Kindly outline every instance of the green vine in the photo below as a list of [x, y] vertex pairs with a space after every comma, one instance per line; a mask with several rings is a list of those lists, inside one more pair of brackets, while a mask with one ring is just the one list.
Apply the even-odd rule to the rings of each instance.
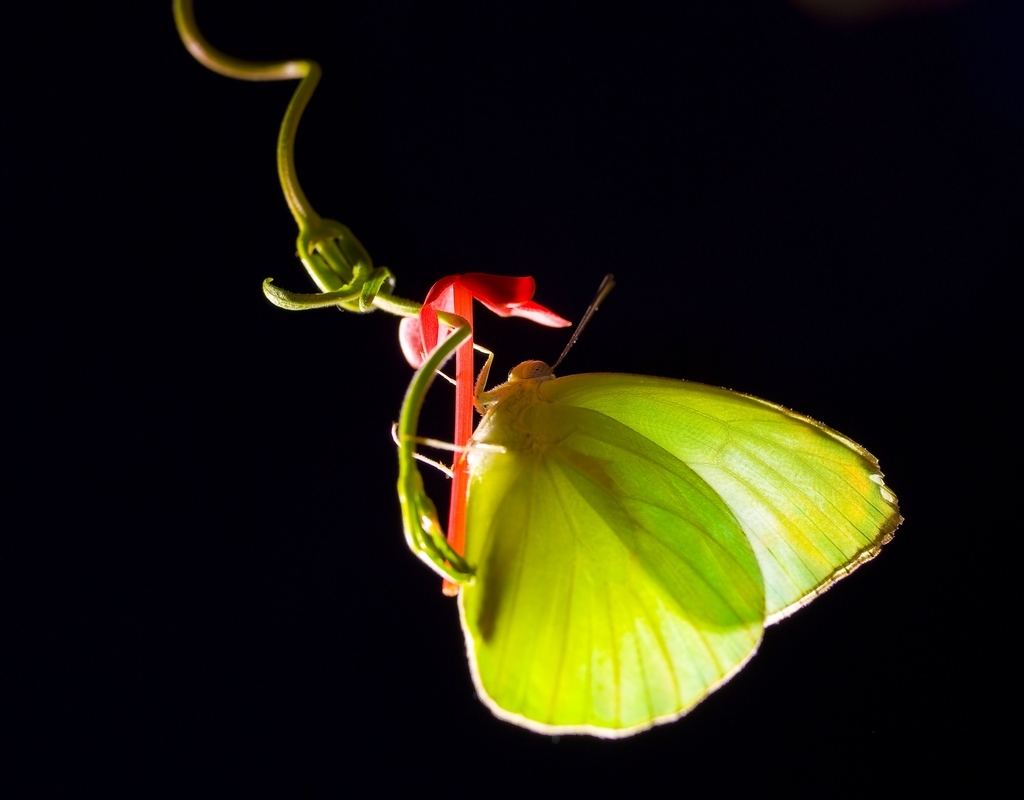
[[321, 293], [313, 294], [292, 293], [274, 286], [269, 278], [264, 283], [264, 293], [272, 303], [288, 310], [303, 310], [333, 305], [359, 314], [379, 309], [402, 317], [418, 314], [421, 304], [392, 295], [396, 279], [386, 267], [375, 267], [367, 251], [346, 225], [334, 220], [322, 218], [314, 209], [300, 186], [295, 167], [294, 150], [299, 121], [323, 73], [319, 65], [311, 59], [275, 62], [251, 62], [228, 56], [210, 45], [199, 30], [195, 17], [192, 0], [174, 0], [173, 7], [175, 22], [181, 39], [194, 58], [212, 71], [231, 78], [253, 81], [300, 80], [288, 105], [280, 128], [277, 144], [277, 168], [284, 197], [299, 229], [296, 246], [300, 259]]

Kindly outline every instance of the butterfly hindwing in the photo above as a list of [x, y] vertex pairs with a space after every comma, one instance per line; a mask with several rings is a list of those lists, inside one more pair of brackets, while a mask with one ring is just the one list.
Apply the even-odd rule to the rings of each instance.
[[502, 445], [506, 452], [474, 451], [467, 511], [467, 559], [476, 566], [476, 582], [461, 589], [460, 606], [476, 683], [496, 714], [540, 730], [620, 735], [681, 715], [737, 670], [757, 648], [765, 615], [763, 587], [756, 556], [734, 513], [704, 479], [682, 461], [629, 426], [591, 409], [538, 400], [534, 382], [525, 382], [520, 395], [496, 406], [480, 425], [474, 440]]

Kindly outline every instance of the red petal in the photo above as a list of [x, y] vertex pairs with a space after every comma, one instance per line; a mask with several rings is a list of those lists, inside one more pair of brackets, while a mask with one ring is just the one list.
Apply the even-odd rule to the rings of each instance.
[[500, 314], [499, 308], [529, 302], [535, 293], [535, 283], [533, 277], [520, 277], [500, 276], [483, 273], [468, 273], [457, 277], [459, 283], [469, 291], [488, 308]]
[[437, 311], [433, 305], [425, 303], [421, 308], [419, 316], [423, 349], [425, 354], [430, 352], [438, 345], [439, 325]]
[[436, 282], [431, 288], [420, 311], [420, 319], [422, 330], [423, 343], [426, 353], [430, 353], [438, 345], [439, 325], [437, 314], [438, 310], [454, 312], [454, 285], [458, 280], [460, 276], [448, 276]]
[[419, 368], [425, 360], [425, 352], [423, 344], [422, 327], [419, 317], [405, 317], [400, 321], [399, 336], [402, 351], [407, 360], [413, 368]]
[[441, 279], [434, 284], [429, 291], [424, 302], [424, 306], [431, 305], [438, 309], [451, 312], [454, 310], [454, 304], [452, 292], [452, 288], [455, 283], [460, 280], [460, 276], [452, 275]]
[[531, 301], [529, 302], [518, 304], [509, 311], [509, 315], [528, 319], [534, 322], [551, 327], [566, 327], [572, 324], [570, 321], [566, 320], [545, 307]]

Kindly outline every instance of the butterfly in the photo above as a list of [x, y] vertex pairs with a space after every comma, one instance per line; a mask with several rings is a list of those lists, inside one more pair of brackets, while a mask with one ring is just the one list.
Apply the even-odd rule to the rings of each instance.
[[[508, 382], [478, 396], [485, 411], [468, 447], [469, 483], [465, 501], [465, 553], [448, 561], [462, 584], [458, 602], [473, 681], [483, 702], [499, 717], [542, 733], [621, 737], [682, 716], [733, 675], [754, 655], [766, 626], [786, 617], [878, 553], [902, 521], [893, 492], [886, 487], [876, 459], [860, 445], [814, 420], [752, 396], [699, 383], [626, 374], [586, 374], [557, 377], [545, 363], [528, 360], [511, 371]], [[432, 507], [425, 508], [406, 467], [403, 501], [407, 536], [413, 544], [416, 524], [429, 531]], [[410, 390], [404, 410], [414, 421], [418, 402]]]

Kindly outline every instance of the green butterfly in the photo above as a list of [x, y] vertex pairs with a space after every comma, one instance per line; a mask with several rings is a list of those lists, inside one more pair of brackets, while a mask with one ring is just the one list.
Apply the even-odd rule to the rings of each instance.
[[508, 382], [478, 396], [485, 411], [467, 451], [471, 479], [466, 500], [466, 552], [462, 558], [448, 547], [414, 464], [415, 421], [432, 374], [469, 334], [461, 328], [439, 347], [418, 372], [407, 394], [399, 427], [400, 465], [399, 491], [407, 539], [414, 551], [438, 572], [461, 583], [459, 607], [473, 679], [480, 697], [498, 717], [542, 733], [620, 737], [678, 718], [736, 673], [755, 652], [765, 626], [787, 616], [876, 554], [901, 522], [894, 494], [885, 486], [875, 458], [856, 443], [811, 419], [742, 393], [689, 382], [621, 374], [588, 374], [556, 378], [545, 363], [530, 360], [513, 369]]

